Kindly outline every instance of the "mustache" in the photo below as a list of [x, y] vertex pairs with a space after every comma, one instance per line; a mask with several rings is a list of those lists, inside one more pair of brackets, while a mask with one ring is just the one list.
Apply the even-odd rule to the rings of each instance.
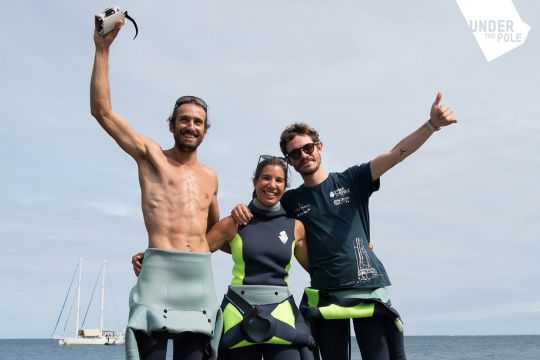
[[179, 133], [181, 134], [179, 135], [192, 135], [198, 137], [201, 135], [199, 131], [190, 129], [185, 129]]

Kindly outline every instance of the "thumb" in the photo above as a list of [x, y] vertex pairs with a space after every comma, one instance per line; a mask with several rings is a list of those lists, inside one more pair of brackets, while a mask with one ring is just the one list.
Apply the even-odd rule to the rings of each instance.
[[436, 94], [436, 98], [433, 104], [434, 105], [439, 105], [440, 102], [443, 96], [442, 92], [438, 91], [437, 96]]

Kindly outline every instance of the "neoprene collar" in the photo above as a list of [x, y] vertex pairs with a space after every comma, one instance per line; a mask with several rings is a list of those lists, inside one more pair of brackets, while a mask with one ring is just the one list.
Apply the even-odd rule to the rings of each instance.
[[249, 203], [248, 207], [252, 213], [264, 217], [272, 217], [285, 216], [286, 214], [285, 210], [281, 206], [279, 202], [272, 207], [268, 207], [262, 204], [255, 198]]

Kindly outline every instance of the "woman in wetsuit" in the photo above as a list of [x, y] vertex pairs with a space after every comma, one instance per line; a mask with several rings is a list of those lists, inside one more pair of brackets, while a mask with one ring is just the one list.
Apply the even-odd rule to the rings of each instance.
[[307, 270], [309, 265], [304, 227], [300, 221], [287, 217], [279, 202], [287, 186], [288, 167], [284, 158], [264, 155], [260, 157], [253, 177], [254, 195], [252, 202], [248, 205], [255, 217], [245, 226], [238, 226], [235, 220], [230, 216], [223, 219], [214, 226], [207, 235], [212, 252], [220, 248], [231, 253], [234, 261], [232, 281], [222, 303], [224, 326], [220, 349], [220, 359], [245, 359], [292, 360], [312, 358], [312, 352], [308, 349], [314, 345], [313, 339], [292, 297], [287, 284], [288, 273], [294, 255], [300, 264]]

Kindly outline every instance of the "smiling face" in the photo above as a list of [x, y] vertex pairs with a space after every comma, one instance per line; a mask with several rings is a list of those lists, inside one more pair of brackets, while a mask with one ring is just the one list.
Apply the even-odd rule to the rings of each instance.
[[177, 148], [184, 152], [194, 152], [203, 140], [206, 133], [206, 113], [202, 107], [193, 103], [186, 103], [179, 106], [174, 120], [170, 124], [170, 131], [174, 134], [175, 144]]
[[[321, 157], [322, 143], [319, 142], [314, 145], [312, 154], [307, 154], [304, 150], [300, 150], [300, 157], [297, 159], [288, 158], [289, 163], [303, 176], [308, 176], [314, 174], [319, 169], [321, 162]], [[307, 144], [315, 143], [314, 141], [309, 135], [296, 135], [293, 139], [286, 144], [286, 151], [288, 154], [292, 151], [303, 148]]]
[[272, 207], [281, 199], [286, 187], [286, 178], [285, 172], [282, 166], [273, 164], [268, 164], [263, 167], [258, 178], [253, 180], [257, 200], [265, 206]]

